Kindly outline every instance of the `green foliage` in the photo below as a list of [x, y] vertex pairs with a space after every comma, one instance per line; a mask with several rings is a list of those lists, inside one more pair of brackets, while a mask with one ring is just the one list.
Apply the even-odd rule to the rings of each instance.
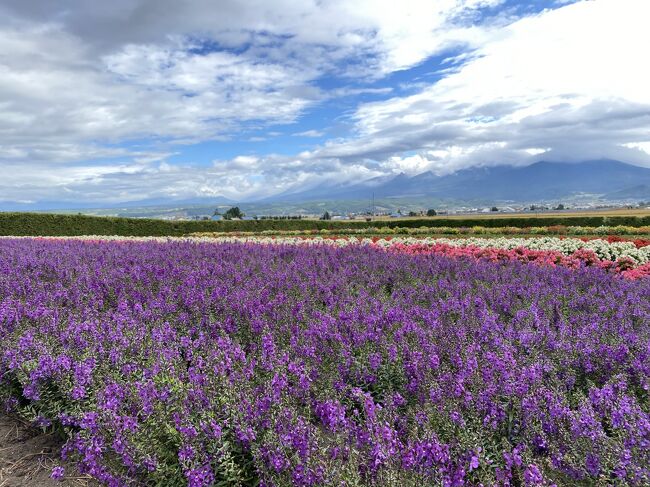
[[[70, 236], [93, 235], [142, 236], [182, 236], [198, 232], [250, 232], [300, 230], [329, 230], [333, 232], [348, 228], [369, 228], [377, 226], [377, 222], [356, 221], [308, 220], [301, 219], [285, 220], [217, 221], [170, 221], [154, 219], [145, 219], [33, 213], [0, 213], [0, 236]], [[618, 216], [607, 217], [599, 216], [551, 216], [549, 217], [535, 217], [439, 219], [398, 219], [381, 222], [382, 226], [390, 228], [413, 228], [426, 227], [434, 229], [442, 227], [453, 228], [464, 228], [479, 226], [487, 228], [504, 227], [540, 227], [556, 225], [594, 227], [605, 226], [623, 226], [640, 227], [650, 225], [650, 217]]]
[[244, 215], [239, 208], [239, 207], [234, 206], [227, 210], [224, 214], [224, 218], [227, 220], [231, 220], [234, 218], [242, 218]]

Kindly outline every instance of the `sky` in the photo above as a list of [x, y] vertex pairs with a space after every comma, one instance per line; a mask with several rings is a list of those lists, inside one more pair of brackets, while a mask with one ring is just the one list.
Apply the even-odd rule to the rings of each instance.
[[140, 201], [176, 201], [223, 196], [242, 202], [328, 184], [355, 182], [403, 173], [413, 175], [428, 171], [441, 175], [467, 168], [505, 164], [522, 166], [542, 159], [568, 163], [605, 157], [650, 167], [650, 64], [646, 59], [650, 36], [650, 0], [354, 0], [114, 0], [105, 3], [80, 0], [0, 0], [0, 206], [63, 204], [109, 205]]

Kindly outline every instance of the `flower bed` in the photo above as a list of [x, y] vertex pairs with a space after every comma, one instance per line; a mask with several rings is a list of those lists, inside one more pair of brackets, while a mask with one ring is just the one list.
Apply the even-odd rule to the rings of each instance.
[[458, 239], [451, 238], [377, 237], [368, 238], [343, 236], [319, 237], [300, 236], [292, 237], [259, 236], [199, 237], [127, 237], [85, 236], [83, 237], [36, 237], [48, 240], [77, 240], [91, 242], [109, 241], [118, 242], [192, 242], [215, 243], [254, 243], [268, 245], [332, 245], [336, 246], [365, 245], [383, 248], [394, 252], [410, 254], [432, 254], [495, 261], [513, 260], [541, 265], [575, 268], [586, 266], [595, 266], [631, 279], [636, 279], [650, 276], [650, 248], [649, 241], [642, 239], [631, 241], [612, 236], [606, 240], [598, 239], [559, 237], [518, 238], [513, 237], [491, 238], [481, 238], [477, 237]]
[[[407, 227], [393, 226], [380, 226], [350, 228], [322, 229], [283, 230], [277, 229], [257, 231], [225, 232], [198, 232], [190, 235], [200, 237], [249, 236], [301, 236], [328, 235], [332, 234], [343, 235], [427, 235], [435, 234], [442, 235], [590, 235], [609, 236], [650, 235], [650, 227], [646, 226], [637, 227], [620, 225], [614, 226], [601, 226], [595, 227], [554, 225], [556, 226], [494, 226], [470, 226], [466, 227], [434, 226]], [[521, 223], [525, 225], [526, 220], [522, 218]]]
[[616, 484], [647, 485], [650, 480], [650, 417], [647, 404], [650, 385], [650, 280], [624, 280], [595, 267], [565, 268], [428, 255], [407, 255], [362, 245], [267, 245], [189, 241], [140, 241], [0, 239], [0, 394], [6, 406], [70, 436], [65, 453], [106, 485], [407, 485], [527, 485]]
[[348, 237], [310, 238], [306, 237], [220, 237], [213, 240], [217, 242], [253, 242], [265, 244], [280, 244], [313, 245], [322, 244], [342, 246], [359, 244], [377, 246], [395, 252], [411, 254], [427, 254], [446, 255], [452, 257], [469, 257], [494, 261], [513, 260], [538, 264], [574, 268], [582, 266], [596, 266], [634, 279], [647, 276], [650, 265], [650, 247], [641, 242], [613, 240], [567, 238], [549, 237], [527, 238], [479, 238], [475, 237], [459, 239], [441, 238], [391, 237], [356, 238]]
[[650, 263], [641, 264], [627, 257], [620, 257], [615, 260], [600, 259], [593, 250], [585, 249], [578, 249], [568, 255], [556, 250], [533, 250], [523, 247], [511, 249], [471, 246], [465, 246], [459, 247], [451, 245], [438, 243], [433, 245], [415, 244], [407, 245], [398, 243], [389, 247], [391, 251], [413, 255], [430, 254], [458, 258], [469, 258], [494, 262], [505, 261], [516, 261], [545, 266], [560, 266], [575, 269], [585, 266], [595, 266], [608, 271], [619, 273], [624, 277], [631, 279], [637, 279], [646, 277], [650, 275]]

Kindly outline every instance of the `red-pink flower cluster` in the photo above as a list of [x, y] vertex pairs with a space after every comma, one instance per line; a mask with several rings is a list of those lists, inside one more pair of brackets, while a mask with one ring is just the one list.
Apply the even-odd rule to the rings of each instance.
[[459, 247], [438, 243], [433, 245], [419, 244], [404, 244], [398, 243], [388, 247], [388, 251], [412, 255], [431, 254], [457, 258], [469, 258], [494, 262], [505, 261], [517, 261], [542, 266], [560, 266], [575, 269], [582, 267], [591, 266], [602, 268], [610, 272], [620, 273], [624, 277], [630, 279], [637, 279], [650, 276], [650, 263], [635, 268], [633, 260], [624, 258], [616, 261], [602, 260], [591, 250], [581, 248], [570, 255], [566, 255], [558, 251], [550, 250], [533, 250], [522, 247], [513, 249], [485, 248], [474, 246]]
[[[640, 238], [633, 239], [615, 235], [610, 235], [605, 238], [605, 240], [610, 243], [621, 242], [632, 242], [637, 248], [641, 248], [650, 245], [650, 239]], [[601, 237], [581, 237], [580, 239], [586, 242], [590, 240], [593, 240], [597, 238], [603, 238]]]

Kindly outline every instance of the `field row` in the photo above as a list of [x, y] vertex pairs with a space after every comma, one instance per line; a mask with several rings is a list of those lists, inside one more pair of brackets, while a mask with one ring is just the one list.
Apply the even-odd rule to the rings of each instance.
[[553, 237], [516, 238], [512, 237], [487, 238], [473, 237], [468, 238], [398, 237], [304, 237], [240, 236], [218, 237], [123, 237], [86, 236], [82, 237], [47, 237], [39, 239], [52, 240], [74, 240], [90, 242], [112, 241], [125, 243], [130, 242], [185, 242], [218, 244], [223, 243], [237, 243], [271, 245], [293, 245], [366, 246], [382, 248], [394, 253], [417, 254], [431, 254], [453, 258], [468, 258], [493, 261], [516, 261], [538, 265], [551, 266], [560, 266], [574, 269], [582, 267], [595, 267], [619, 274], [627, 278], [636, 279], [650, 276], [650, 241], [646, 239], [626, 240], [618, 238], [608, 240]]
[[236, 234], [240, 236], [260, 236], [273, 235], [277, 236], [326, 235], [332, 234], [341, 235], [392, 235], [396, 234], [419, 235], [521, 235], [576, 235], [619, 236], [623, 235], [646, 236], [650, 235], [650, 226], [637, 227], [624, 225], [612, 226], [606, 226], [602, 225], [597, 227], [554, 225], [552, 226], [499, 226], [491, 227], [479, 226], [467, 227], [429, 226], [411, 227], [389, 226], [375, 227], [325, 229], [283, 230], [264, 230], [257, 232], [200, 232], [190, 235], [200, 237], [218, 237]]
[[367, 245], [381, 247], [393, 252], [412, 254], [431, 254], [455, 258], [469, 258], [493, 261], [517, 261], [539, 265], [575, 268], [590, 266], [621, 274], [627, 278], [636, 279], [650, 276], [650, 245], [645, 241], [610, 241], [599, 239], [585, 240], [573, 238], [542, 237], [534, 238], [466, 238], [462, 239], [398, 237], [394, 238], [333, 238], [329, 239], [309, 238], [221, 237], [214, 240], [218, 242], [251, 242], [267, 244], [316, 245], [324, 244], [341, 246], [354, 245]]

